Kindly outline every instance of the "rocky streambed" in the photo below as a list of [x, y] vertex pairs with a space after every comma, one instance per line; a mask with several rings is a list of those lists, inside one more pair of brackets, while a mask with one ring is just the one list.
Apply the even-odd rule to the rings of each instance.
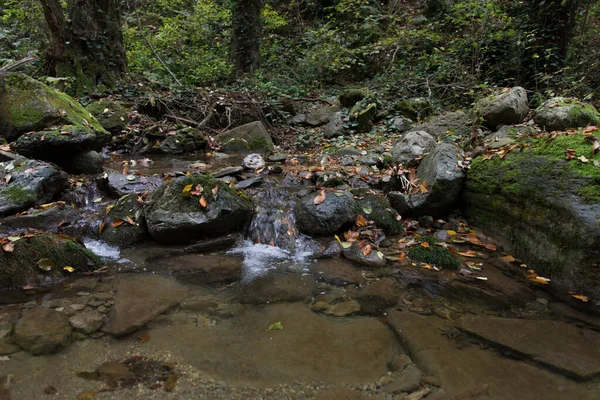
[[425, 100], [397, 104], [406, 117], [394, 120], [395, 133], [382, 137], [356, 137], [381, 122], [380, 102], [357, 91], [340, 96], [340, 106], [316, 107], [307, 115], [297, 114], [292, 122], [339, 144], [317, 154], [276, 151], [272, 135], [259, 120], [210, 137], [190, 127], [176, 127], [169, 132], [154, 124], [126, 145], [144, 154], [132, 156], [122, 151], [119, 134], [142, 116], [104, 102], [83, 109], [76, 101], [25, 77], [6, 76], [4, 96], [33, 94], [33, 98], [0, 110], [0, 120], [10, 142], [0, 154], [0, 287], [0, 398], [121, 399], [171, 398], [176, 399], [596, 399], [600, 390], [600, 330], [595, 263], [596, 167], [595, 110], [573, 100], [561, 99], [530, 112], [523, 89], [515, 88], [481, 101], [475, 109], [483, 124], [474, 125], [471, 113], [444, 113], [413, 127], [413, 121], [431, 112]]

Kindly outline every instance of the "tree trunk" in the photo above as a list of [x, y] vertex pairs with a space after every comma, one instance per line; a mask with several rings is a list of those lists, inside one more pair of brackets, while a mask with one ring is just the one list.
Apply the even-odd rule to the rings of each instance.
[[260, 66], [260, 41], [262, 37], [262, 28], [261, 13], [263, 4], [262, 0], [236, 0], [233, 11], [232, 20], [233, 29], [232, 46], [232, 54], [235, 66], [235, 73], [238, 78], [248, 74], [254, 73]]
[[59, 77], [74, 77], [75, 81], [70, 91], [76, 94], [80, 94], [91, 91], [99, 87], [113, 87], [117, 79], [126, 71], [127, 65], [125, 51], [123, 45], [121, 7], [119, 0], [67, 0], [67, 11], [61, 5], [60, 0], [41, 0], [50, 39], [51, 47], [46, 56], [47, 74]]

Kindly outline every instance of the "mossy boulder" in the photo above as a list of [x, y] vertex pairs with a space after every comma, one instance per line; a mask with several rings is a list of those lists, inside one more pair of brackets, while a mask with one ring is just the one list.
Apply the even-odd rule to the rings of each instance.
[[362, 100], [367, 96], [367, 92], [362, 89], [349, 89], [340, 94], [339, 99], [340, 104], [344, 107], [349, 108], [353, 107], [356, 104]]
[[103, 128], [113, 134], [119, 134], [126, 126], [129, 119], [129, 114], [127, 109], [120, 103], [107, 101], [97, 101], [88, 105], [86, 109], [96, 118]]
[[177, 131], [175, 135], [168, 136], [165, 140], [162, 141], [159, 147], [160, 152], [167, 154], [177, 155], [193, 153], [197, 151], [205, 149], [207, 143], [206, 139], [202, 133], [196, 129], [192, 128], [185, 128]]
[[73, 98], [32, 78], [20, 73], [9, 73], [0, 76], [0, 134], [11, 142], [26, 132], [43, 130], [50, 127], [64, 125], [73, 125], [77, 127], [86, 128], [99, 132], [106, 132], [95, 117], [91, 114]]
[[[52, 234], [40, 234], [29, 237], [23, 237], [13, 242], [14, 248], [13, 252], [0, 251], [0, 289], [9, 289], [20, 288], [27, 285], [34, 286], [46, 286], [79, 273], [89, 272], [102, 267], [101, 260], [93, 253], [75, 241]], [[70, 272], [64, 267], [72, 267], [74, 271]]]
[[463, 263], [447, 249], [435, 244], [437, 242], [428, 238], [424, 238], [419, 242], [428, 244], [428, 248], [421, 245], [410, 247], [407, 251], [407, 255], [411, 260], [424, 263], [430, 264], [439, 268], [450, 270], [455, 270], [460, 269], [463, 265]]
[[244, 125], [240, 126], [229, 131], [222, 133], [217, 136], [217, 140], [221, 143], [223, 151], [227, 153], [258, 153], [262, 155], [266, 155], [273, 151], [274, 145], [270, 135], [260, 120]]
[[[234, 190], [227, 185], [207, 175], [197, 174], [179, 178], [166, 183], [153, 193], [150, 199], [144, 206], [144, 211], [150, 234], [157, 241], [161, 243], [187, 243], [195, 240], [222, 235], [236, 230], [242, 227], [254, 213], [253, 203], [243, 192]], [[206, 201], [206, 208], [200, 202], [201, 198]], [[198, 195], [197, 189], [201, 191]]]
[[[600, 199], [600, 169], [594, 164], [600, 161], [600, 154], [593, 154], [593, 139], [588, 135], [578, 134], [574, 135], [562, 135], [555, 138], [524, 139], [520, 142], [528, 146], [519, 147], [501, 159], [495, 156], [488, 160], [481, 157], [474, 160], [469, 172], [463, 197], [467, 213], [473, 223], [501, 242], [507, 249], [541, 275], [556, 279], [570, 290], [589, 293], [600, 296]], [[575, 157], [585, 157], [581, 159], [566, 160], [567, 149], [573, 150]]]
[[328, 190], [322, 203], [315, 204], [314, 200], [320, 193], [312, 193], [303, 197], [296, 202], [294, 210], [295, 211], [297, 226], [301, 232], [309, 235], [324, 236], [333, 234], [345, 227], [352, 226], [358, 215], [358, 208], [353, 196], [350, 192], [335, 193]]
[[584, 103], [575, 99], [570, 98], [556, 97], [545, 102], [536, 109], [534, 113], [534, 121], [543, 128], [549, 131], [563, 130], [571, 128], [578, 128], [587, 126], [600, 124], [600, 115], [596, 109], [590, 104]]
[[148, 235], [147, 227], [142, 204], [138, 200], [138, 195], [134, 194], [129, 194], [122, 197], [109, 209], [105, 218], [105, 225], [103, 229], [100, 233], [100, 239], [108, 243], [122, 248], [131, 246], [140, 242], [146, 239]]
[[57, 197], [69, 186], [68, 177], [65, 173], [56, 167], [50, 164], [33, 160], [21, 159], [10, 161], [0, 163], [0, 216], [5, 216], [27, 210], [28, 208], [50, 202]]
[[528, 104], [527, 93], [525, 89], [521, 87], [515, 87], [511, 89], [507, 89], [501, 93], [496, 95], [492, 95], [478, 101], [475, 106], [475, 113], [481, 118], [483, 125], [495, 130], [500, 125], [509, 125], [521, 122], [527, 115], [529, 111]]
[[58, 163], [56, 164], [63, 165], [82, 152], [93, 150], [100, 150], [110, 139], [110, 135], [105, 131], [95, 131], [87, 127], [68, 125], [57, 129], [29, 133], [21, 136], [11, 146], [14, 151], [23, 156]]
[[356, 129], [357, 133], [365, 133], [370, 132], [373, 126], [373, 120], [377, 114], [378, 107], [377, 103], [373, 99], [365, 98], [356, 104], [350, 111], [350, 120], [357, 124]]
[[394, 104], [393, 108], [404, 116], [410, 119], [415, 120], [419, 120], [425, 118], [429, 116], [433, 113], [433, 106], [427, 99], [423, 98], [414, 98], [402, 100]]
[[404, 234], [404, 228], [401, 220], [398, 219], [398, 213], [391, 207], [386, 198], [372, 193], [368, 193], [364, 190], [358, 190], [353, 192], [360, 198], [357, 201], [359, 214], [361, 214], [367, 221], [372, 220], [388, 235]]

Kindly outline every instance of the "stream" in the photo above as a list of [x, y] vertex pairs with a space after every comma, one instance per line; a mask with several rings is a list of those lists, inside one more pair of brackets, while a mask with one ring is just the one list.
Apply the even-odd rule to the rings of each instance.
[[[364, 267], [342, 257], [323, 257], [333, 238], [313, 239], [298, 233], [293, 210], [294, 202], [307, 187], [287, 184], [283, 176], [269, 175], [261, 186], [246, 190], [256, 203], [256, 216], [231, 247], [199, 252], [182, 246], [162, 246], [148, 242], [124, 250], [98, 240], [91, 234], [98, 229], [101, 213], [109, 201], [92, 185], [83, 184], [77, 202], [85, 217], [75, 225], [86, 246], [106, 261], [108, 271], [58, 283], [52, 288], [0, 307], [0, 334], [14, 314], [35, 307], [53, 308], [71, 316], [88, 310], [108, 315], [102, 329], [89, 335], [75, 335], [71, 345], [52, 355], [35, 356], [23, 351], [4, 351], [0, 359], [0, 399], [320, 399], [443, 400], [496, 399], [592, 400], [600, 398], [600, 316], [578, 308], [576, 301], [557, 297], [552, 291], [525, 278], [521, 264], [507, 260], [504, 253], [455, 239], [453, 244], [461, 253], [476, 252], [469, 260], [479, 273], [474, 275], [421, 268], [404, 259], [377, 269]], [[145, 175], [185, 173], [191, 164], [205, 164], [208, 172], [240, 163], [236, 158], [175, 159], [155, 158], [151, 161], [112, 158], [106, 168], [118, 171], [128, 162]], [[402, 236], [389, 238], [394, 244], [402, 240]], [[392, 255], [393, 245], [383, 252]]]

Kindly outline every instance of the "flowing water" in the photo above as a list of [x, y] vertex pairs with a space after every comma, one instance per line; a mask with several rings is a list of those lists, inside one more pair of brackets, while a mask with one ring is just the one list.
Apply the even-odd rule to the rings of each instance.
[[[90, 336], [76, 335], [73, 343], [55, 355], [35, 356], [0, 346], [0, 389], [0, 399], [315, 399], [324, 400], [345, 399], [415, 400], [424, 399], [579, 399], [600, 399], [600, 318], [582, 310], [576, 304], [524, 279], [518, 265], [508, 265], [498, 251], [476, 249], [482, 255], [474, 260], [488, 280], [477, 280], [457, 274], [419, 269], [405, 263], [388, 264], [386, 268], [368, 269], [342, 258], [320, 258], [328, 242], [319, 242], [299, 234], [293, 214], [294, 202], [301, 187], [283, 186], [281, 179], [270, 178], [259, 188], [250, 190], [258, 211], [242, 239], [229, 250], [200, 253], [148, 243], [122, 250], [89, 237], [84, 242], [87, 247], [106, 260], [110, 272], [64, 282], [48, 292], [36, 293], [0, 310], [0, 339], [8, 320], [29, 307], [54, 308], [71, 316], [83, 311], [108, 313], [106, 326]], [[90, 216], [80, 223], [92, 232], [107, 201], [84, 184], [77, 204]], [[164, 158], [142, 167], [149, 173], [172, 173], [186, 170], [199, 160], [171, 160]], [[103, 331], [130, 326], [132, 334], [116, 337]], [[231, 160], [204, 159], [214, 170], [230, 164]], [[112, 160], [115, 168], [122, 166], [122, 160]]]

